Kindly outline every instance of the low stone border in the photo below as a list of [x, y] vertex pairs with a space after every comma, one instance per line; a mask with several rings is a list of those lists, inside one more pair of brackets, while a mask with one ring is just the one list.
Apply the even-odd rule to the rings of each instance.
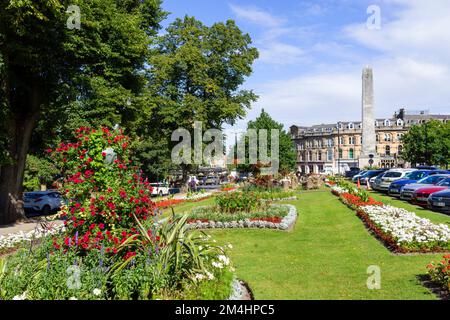
[[187, 224], [187, 228], [192, 229], [217, 229], [240, 228], [258, 228], [262, 229], [264, 228], [271, 229], [288, 230], [294, 226], [297, 219], [297, 211], [295, 206], [286, 204], [281, 206], [289, 207], [289, 211], [287, 215], [282, 219], [280, 223], [274, 223], [260, 220], [254, 221], [247, 219], [238, 221], [224, 222], [217, 222], [213, 221], [203, 222], [194, 222]]
[[232, 285], [232, 292], [228, 300], [254, 300], [254, 298], [253, 294], [248, 285], [244, 282], [236, 278], [234, 278], [231, 285]]
[[267, 202], [274, 201], [286, 201], [297, 200], [297, 196], [294, 196], [285, 198], [267, 199], [263, 199], [261, 200]]

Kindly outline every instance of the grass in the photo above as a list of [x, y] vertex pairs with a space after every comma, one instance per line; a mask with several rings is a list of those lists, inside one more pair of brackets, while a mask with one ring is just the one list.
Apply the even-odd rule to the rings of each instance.
[[[234, 247], [230, 254], [236, 267], [238, 277], [248, 282], [254, 293], [256, 299], [398, 299], [402, 300], [417, 299], [437, 299], [434, 295], [421, 285], [417, 277], [426, 274], [426, 265], [431, 261], [440, 260], [442, 254], [426, 255], [395, 255], [390, 252], [367, 231], [359, 218], [327, 190], [299, 193], [298, 200], [285, 202], [297, 206], [299, 217], [294, 230], [288, 233], [279, 231], [246, 229], [238, 230], [219, 230], [207, 231], [222, 244], [231, 243]], [[382, 198], [399, 207], [404, 207], [436, 222], [450, 222], [450, 217], [419, 209], [397, 200]], [[381, 290], [368, 290], [366, 282], [368, 278], [367, 268], [372, 265], [380, 266], [381, 272]], [[184, 211], [200, 204], [186, 204], [177, 208], [178, 212]]]

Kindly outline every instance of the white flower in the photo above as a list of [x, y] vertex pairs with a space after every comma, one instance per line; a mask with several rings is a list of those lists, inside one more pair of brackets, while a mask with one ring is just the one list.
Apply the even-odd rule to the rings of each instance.
[[13, 297], [13, 300], [26, 300], [27, 296], [26, 292], [24, 292], [20, 295], [17, 295]]
[[214, 279], [214, 275], [210, 272], [209, 271], [205, 271], [205, 273], [209, 280], [213, 280]]
[[96, 287], [93, 291], [93, 293], [96, 297], [97, 296], [101, 295], [101, 290], [97, 288]]
[[227, 264], [228, 266], [230, 262], [229, 258], [224, 255], [219, 255], [218, 258], [222, 263], [223, 261], [223, 264], [227, 266]]
[[194, 280], [198, 280], [200, 281], [205, 279], [206, 277], [204, 274], [199, 273], [195, 274], [194, 279]]
[[230, 267], [230, 269], [228, 269], [232, 272], [235, 272], [236, 271], [234, 267]]
[[212, 266], [216, 268], [222, 269], [223, 268], [223, 264], [219, 262], [212, 262]]
[[203, 250], [203, 246], [199, 246], [199, 250]]
[[403, 209], [386, 205], [384, 206], [365, 206], [360, 208], [360, 210], [367, 214], [372, 221], [384, 232], [390, 235], [396, 239], [398, 246], [404, 243], [409, 244], [420, 244], [434, 242], [448, 243], [450, 240], [450, 229], [447, 225], [441, 224], [438, 225], [433, 223], [427, 219], [418, 217], [416, 214]]
[[75, 297], [70, 297], [69, 300], [79, 300]]
[[230, 249], [234, 249], [233, 248], [232, 244], [228, 244], [228, 248]]

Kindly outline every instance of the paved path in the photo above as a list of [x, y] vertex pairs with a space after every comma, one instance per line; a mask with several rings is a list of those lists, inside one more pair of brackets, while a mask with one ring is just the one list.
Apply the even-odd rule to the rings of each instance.
[[[26, 232], [32, 231], [34, 229], [39, 225], [39, 221], [35, 220], [31, 220], [28, 222], [22, 222], [16, 223], [12, 225], [0, 226], [0, 236], [5, 235], [17, 233], [21, 231]], [[64, 223], [63, 222], [63, 221], [57, 221], [54, 223], [60, 224]]]

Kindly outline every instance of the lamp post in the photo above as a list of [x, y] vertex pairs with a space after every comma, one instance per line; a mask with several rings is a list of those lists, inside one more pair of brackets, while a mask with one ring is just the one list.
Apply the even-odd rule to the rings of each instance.
[[338, 122], [337, 124], [338, 140], [338, 175], [340, 175], [340, 128], [341, 122]]

